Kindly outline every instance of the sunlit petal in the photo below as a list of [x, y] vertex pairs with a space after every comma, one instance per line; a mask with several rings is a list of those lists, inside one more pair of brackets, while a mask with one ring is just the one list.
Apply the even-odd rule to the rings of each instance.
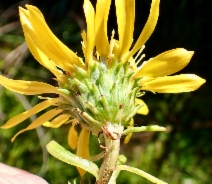
[[189, 62], [194, 52], [192, 51], [188, 51], [182, 48], [177, 48], [179, 49], [175, 49], [167, 51], [153, 58], [146, 62], [140, 67], [138, 69], [135, 75], [136, 79], [138, 77], [146, 76], [147, 77], [152, 77], [154, 78], [169, 75], [177, 72], [184, 68]]
[[136, 98], [135, 101], [135, 105], [141, 105], [139, 104], [143, 105], [138, 109], [137, 114], [147, 115], [149, 112], [148, 106], [147, 106], [143, 100]]
[[33, 81], [15, 80], [9, 79], [4, 77], [0, 75], [0, 84], [4, 86], [6, 88], [12, 91], [22, 94], [29, 95], [33, 95], [47, 93], [51, 93], [60, 94], [62, 93], [58, 91], [56, 87], [50, 85], [42, 82]]
[[2, 126], [1, 127], [1, 128], [6, 129], [10, 128], [22, 122], [31, 116], [39, 112], [48, 107], [56, 104], [59, 100], [59, 98], [52, 98], [54, 99], [49, 99], [42, 102], [33, 107], [29, 110], [17, 115], [18, 116], [15, 116], [10, 119]]
[[70, 129], [69, 128], [68, 139], [68, 143], [70, 148], [74, 150], [75, 149], [77, 148], [78, 142], [78, 138], [79, 140], [77, 132], [75, 129], [75, 125], [73, 122], [72, 125]]
[[[89, 145], [90, 131], [86, 130], [88, 129], [82, 128], [79, 138], [78, 143], [76, 155], [81, 157], [84, 158], [89, 158], [90, 156], [89, 149]], [[79, 172], [81, 177], [83, 177], [86, 172], [87, 171], [82, 170], [84, 169], [78, 168], [77, 167], [78, 172]]]
[[[36, 47], [33, 41], [30, 37], [28, 33], [25, 29], [23, 29], [25, 38], [26, 41], [29, 49], [32, 54], [39, 63], [54, 73], [54, 71], [52, 67], [52, 65], [49, 59], [43, 52], [39, 50], [40, 49]], [[29, 20], [26, 17], [27, 14], [28, 16], [27, 10], [21, 9], [22, 11], [20, 12], [20, 16], [21, 22], [25, 22], [25, 23]], [[30, 25], [30, 23], [26, 23], [29, 25]]]
[[86, 51], [85, 58], [86, 62], [88, 62], [92, 59], [93, 53], [94, 44], [95, 38], [94, 31], [95, 33], [94, 21], [93, 21], [95, 16], [94, 9], [90, 1], [89, 0], [85, 0], [84, 2], [84, 6], [83, 6], [86, 19], [87, 25], [87, 36], [86, 40], [87, 42], [86, 47]]
[[108, 17], [111, 1], [112, 0], [97, 0], [96, 8], [95, 25], [95, 41], [98, 53], [106, 58], [109, 52], [109, 44], [107, 34], [107, 23]]
[[152, 2], [149, 16], [147, 21], [140, 35], [133, 48], [129, 53], [127, 57], [128, 59], [136, 53], [145, 43], [149, 38], [153, 32], [155, 28], [158, 19], [159, 13], [159, 6], [160, 0], [152, 0]]
[[128, 144], [132, 136], [132, 133], [130, 133], [125, 137], [124, 141], [124, 144]]
[[82, 50], [84, 55], [86, 55], [86, 49], [87, 41], [86, 36], [86, 32], [83, 30], [81, 34], [82, 40], [84, 41], [81, 42], [82, 46]]
[[65, 70], [69, 70], [69, 72], [72, 68], [72, 64], [76, 64], [79, 66], [83, 67], [76, 54], [73, 52], [60, 41], [51, 31], [47, 25], [41, 12], [35, 7], [30, 5], [26, 5], [28, 11], [23, 9], [24, 8], [19, 8], [22, 26], [24, 30], [24, 32], [28, 32], [28, 33], [38, 48], [44, 53], [53, 61], [59, 66], [63, 68]]
[[28, 47], [30, 51], [36, 60], [42, 65], [49, 70], [58, 78], [59, 78], [59, 74], [57, 69], [56, 68], [56, 67], [55, 63], [48, 58], [39, 48], [37, 48], [33, 41], [30, 37], [27, 32], [25, 34], [24, 32], [26, 42], [27, 42]]
[[114, 55], [114, 58], [117, 59], [120, 49], [119, 46], [119, 41], [115, 39], [114, 40], [114, 46], [112, 51]]
[[134, 26], [135, 14], [135, 0], [126, 0], [126, 4], [125, 8], [126, 14], [126, 20], [127, 28], [125, 28], [124, 41], [123, 43], [121, 52], [123, 56], [126, 52], [128, 52], [132, 43], [133, 39]]
[[180, 74], [182, 75], [170, 76], [162, 77], [156, 78], [156, 79], [149, 82], [147, 82], [143, 84], [141, 89], [143, 90], [147, 90], [156, 92], [161, 93], [175, 93], [188, 92], [193, 91], [199, 88], [202, 84], [206, 82], [205, 79], [203, 79], [196, 75], [192, 74]]
[[44, 123], [43, 122], [43, 126], [54, 128], [58, 128], [59, 127], [67, 121], [69, 120], [70, 116], [70, 115], [63, 114], [61, 115], [60, 115], [52, 120], [53, 121], [48, 121]]
[[[124, 144], [127, 144], [130, 140], [132, 136], [133, 133], [129, 133], [125, 138], [124, 140]], [[134, 119], [132, 118], [130, 122], [128, 127], [127, 128], [133, 127], [134, 125]]]
[[18, 135], [28, 130], [31, 130], [36, 128], [40, 126], [45, 122], [51, 119], [57, 115], [62, 112], [62, 110], [54, 109], [53, 109], [49, 111], [39, 117], [28, 126], [27, 128], [23, 129], [17, 133], [15, 135], [11, 140], [13, 142]]
[[118, 26], [119, 42], [119, 50], [120, 48], [119, 52], [121, 52], [122, 48], [124, 45], [123, 46], [125, 35], [125, 29], [127, 29], [126, 26], [126, 10], [125, 12], [126, 2], [128, 0], [115, 0], [116, 9], [116, 13]]

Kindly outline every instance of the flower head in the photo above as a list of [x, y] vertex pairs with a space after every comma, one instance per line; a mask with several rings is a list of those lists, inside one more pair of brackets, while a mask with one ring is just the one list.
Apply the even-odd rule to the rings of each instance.
[[[114, 30], [109, 41], [108, 37], [107, 28], [107, 23], [111, 0], [97, 0], [96, 11], [89, 0], [84, 0], [84, 9], [87, 25], [87, 31], [82, 31], [82, 48], [84, 55], [84, 59], [78, 56], [61, 42], [51, 31], [47, 25], [43, 16], [39, 9], [34, 6], [26, 5], [27, 9], [19, 8], [21, 22], [27, 44], [32, 54], [39, 63], [48, 69], [55, 75], [59, 85], [56, 87], [42, 82], [13, 80], [0, 76], [0, 84], [12, 91], [28, 95], [34, 95], [48, 93], [54, 93], [60, 96], [57, 98], [49, 98], [27, 111], [12, 118], [4, 125], [0, 128], [10, 128], [20, 123], [32, 115], [50, 106], [55, 107], [39, 117], [26, 128], [20, 131], [14, 136], [12, 140], [21, 133], [27, 130], [33, 129], [41, 125], [53, 127], [58, 127], [62, 124], [70, 122], [78, 122], [86, 129], [97, 135], [102, 131], [113, 140], [117, 136], [117, 132], [114, 133], [114, 125], [120, 125], [127, 128], [136, 112], [147, 114], [148, 110], [142, 101], [135, 101], [136, 97], [140, 97], [144, 91], [151, 91], [161, 93], [176, 93], [193, 91], [200, 87], [205, 81], [205, 80], [193, 74], [170, 75], [181, 70], [188, 64], [194, 52], [180, 48], [170, 50], [159, 55], [144, 62], [139, 67], [139, 61], [145, 57], [141, 53], [144, 48], [144, 45], [154, 31], [158, 19], [159, 11], [159, 0], [152, 0], [150, 12], [148, 19], [137, 41], [133, 45], [133, 37], [135, 13], [135, 0], [115, 0], [119, 40], [114, 40]], [[74, 126], [69, 130], [74, 134]]]

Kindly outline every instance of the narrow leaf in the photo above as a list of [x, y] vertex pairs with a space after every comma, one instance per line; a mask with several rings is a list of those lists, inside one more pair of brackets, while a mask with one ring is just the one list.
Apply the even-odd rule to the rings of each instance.
[[86, 159], [84, 159], [68, 151], [61, 146], [56, 142], [54, 141], [50, 141], [47, 145], [46, 147], [49, 153], [56, 158], [66, 163], [83, 169], [84, 170], [85, 170], [93, 175], [98, 179], [98, 174], [99, 170], [98, 166], [94, 163]]
[[145, 126], [137, 127], [127, 128], [127, 129], [123, 131], [122, 135], [128, 135], [129, 133], [136, 132], [151, 131], [166, 131], [166, 128], [158, 126], [159, 125], [151, 125], [149, 126]]
[[125, 170], [139, 175], [143, 177], [156, 184], [166, 184], [168, 183], [161, 181], [163, 180], [160, 180], [157, 178], [143, 171], [136, 168], [131, 167], [126, 165], [117, 165], [116, 168], [116, 170]]

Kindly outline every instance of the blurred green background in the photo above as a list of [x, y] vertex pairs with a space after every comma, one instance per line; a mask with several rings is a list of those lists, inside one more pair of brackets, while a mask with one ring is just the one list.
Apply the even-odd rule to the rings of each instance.
[[[124, 145], [122, 139], [121, 151], [128, 159], [127, 164], [141, 169], [171, 184], [206, 184], [211, 183], [212, 169], [212, 119], [211, 112], [212, 97], [211, 93], [212, 83], [212, 63], [210, 55], [212, 53], [211, 22], [212, 1], [206, 0], [195, 0], [191, 1], [183, 0], [174, 1], [162, 0], [160, 4], [160, 15], [156, 29], [147, 43], [144, 51], [146, 60], [170, 49], [182, 47], [195, 52], [190, 64], [179, 73], [194, 73], [208, 80], [201, 88], [194, 92], [181, 94], [155, 94], [148, 92], [143, 98], [149, 107], [150, 112], [148, 116], [136, 115], [135, 120], [136, 126], [156, 124], [166, 127], [168, 131], [164, 133], [135, 133], [128, 144]], [[50, 84], [55, 84], [52, 74], [44, 68], [32, 57], [25, 44], [22, 29], [19, 22], [18, 7], [27, 4], [35, 5], [42, 11], [49, 26], [56, 36], [72, 50], [82, 56], [81, 45], [81, 31], [86, 28], [85, 20], [82, 6], [83, 0], [65, 0], [46, 2], [48, 1], [5, 1], [0, 3], [0, 73], [10, 78], [28, 80], [43, 81]], [[68, 149], [67, 136], [70, 125], [64, 125], [58, 129], [50, 129], [42, 127], [23, 133], [12, 144], [10, 140], [15, 133], [29, 124], [36, 116], [15, 127], [8, 130], [0, 130], [0, 162], [24, 169], [41, 176], [52, 184], [63, 184], [80, 178], [75, 168], [57, 160], [46, 152], [45, 146], [50, 140], [54, 139]], [[4, 124], [8, 119], [30, 108], [39, 102], [38, 96], [25, 96], [14, 93], [0, 86], [0, 125]], [[151, 1], [147, 0], [143, 1], [136, 0], [136, 14], [134, 38], [137, 39], [148, 17]], [[124, 184], [145, 184], [152, 183], [136, 175], [122, 171], [117, 183]], [[110, 37], [112, 29], [116, 29], [117, 38], [117, 27], [115, 13], [115, 6], [113, 1], [109, 18], [108, 31]], [[90, 154], [99, 153], [101, 149], [95, 137], [91, 137]], [[84, 183], [94, 183], [94, 178], [86, 173]]]

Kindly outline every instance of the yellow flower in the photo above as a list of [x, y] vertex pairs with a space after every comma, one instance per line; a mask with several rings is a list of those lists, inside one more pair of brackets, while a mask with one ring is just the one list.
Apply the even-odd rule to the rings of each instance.
[[[193, 91], [200, 87], [205, 81], [205, 80], [193, 74], [170, 75], [184, 68], [189, 63], [194, 51], [188, 51], [182, 48], [170, 50], [146, 61], [140, 66], [137, 65], [143, 57], [141, 54], [145, 43], [149, 38], [154, 30], [158, 19], [159, 11], [159, 0], [152, 0], [150, 12], [148, 19], [137, 41], [132, 45], [134, 28], [135, 10], [135, 0], [115, 0], [119, 40], [114, 40], [114, 30], [110, 40], [108, 40], [107, 23], [111, 0], [97, 0], [95, 12], [90, 0], [84, 0], [84, 9], [87, 25], [87, 31], [82, 33], [82, 47], [84, 55], [84, 61], [62, 43], [51, 31], [47, 25], [41, 12], [35, 7], [30, 5], [26, 5], [27, 9], [19, 8], [21, 22], [27, 44], [34, 58], [42, 65], [48, 69], [56, 76], [58, 83], [58, 88], [42, 82], [30, 81], [13, 80], [0, 76], [0, 84], [12, 91], [27, 95], [34, 95], [48, 93], [54, 93], [60, 96], [57, 98], [49, 98], [27, 111], [12, 118], [4, 125], [1, 128], [5, 129], [10, 128], [20, 123], [32, 115], [41, 111], [50, 106], [55, 107], [39, 117], [26, 128], [18, 132], [12, 139], [12, 141], [21, 133], [25, 131], [30, 130], [42, 125], [53, 127], [57, 127], [65, 123], [78, 121], [86, 129], [97, 135], [100, 131], [111, 131], [102, 127], [108, 124], [121, 124], [127, 128], [136, 112], [140, 113], [147, 114], [148, 110], [146, 106], [142, 107], [143, 102], [139, 101], [135, 104], [135, 98], [140, 96], [142, 91], [151, 91], [161, 93], [176, 93]], [[69, 136], [71, 140], [77, 140], [77, 135], [73, 126], [70, 131], [75, 137]], [[77, 144], [73, 145], [69, 140], [70, 145], [75, 148]], [[107, 135], [112, 138], [115, 136], [108, 133]], [[97, 53], [93, 53], [95, 47]]]

